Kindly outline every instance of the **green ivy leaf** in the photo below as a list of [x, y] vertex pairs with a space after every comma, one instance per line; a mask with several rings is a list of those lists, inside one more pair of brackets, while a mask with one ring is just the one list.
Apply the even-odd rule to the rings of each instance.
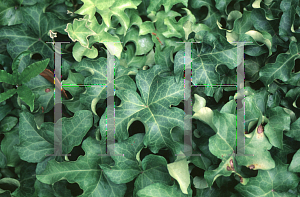
[[175, 196], [182, 197], [187, 197], [188, 195], [181, 192], [180, 188], [179, 188], [178, 184], [175, 183], [171, 186], [166, 185], [162, 183], [154, 183], [156, 184], [152, 184], [138, 191], [137, 194], [138, 197], [171, 197]]
[[294, 155], [288, 169], [290, 172], [300, 172], [300, 167], [299, 163], [300, 163], [299, 161], [300, 157], [300, 148]]
[[19, 87], [18, 86], [17, 92], [21, 100], [22, 100], [30, 107], [30, 111], [33, 112], [34, 108], [34, 102], [35, 96], [31, 90], [31, 89], [26, 86], [27, 85], [23, 85]]
[[282, 53], [277, 56], [276, 61], [275, 63], [269, 63], [262, 67], [259, 73], [260, 79], [266, 86], [272, 83], [274, 79], [279, 79], [285, 82], [286, 81], [290, 79], [291, 72], [294, 66], [295, 62], [296, 59], [300, 58], [300, 54], [299, 56], [300, 50], [300, 45], [294, 42], [291, 42], [289, 46], [290, 52], [288, 53]]
[[[157, 153], [162, 147], [168, 147], [176, 154], [179, 148], [175, 146], [175, 142], [171, 139], [170, 129], [176, 126], [183, 128], [183, 110], [175, 107], [170, 107], [170, 105], [177, 105], [183, 98], [183, 85], [182, 81], [179, 83], [175, 83], [174, 77], [170, 76], [166, 77], [160, 77], [159, 74], [163, 72], [169, 72], [169, 70], [159, 65], [155, 65], [151, 69], [145, 70], [140, 70], [136, 76], [136, 84], [142, 96], [138, 95], [137, 92], [130, 90], [117, 90], [116, 94], [122, 101], [120, 105], [115, 108], [115, 127], [116, 131], [115, 136], [117, 140], [124, 140], [128, 138], [128, 128], [133, 121], [137, 119], [144, 123], [146, 132], [144, 139], [144, 143], [153, 153]], [[103, 138], [106, 134], [105, 112], [100, 121], [100, 131]]]
[[111, 164], [112, 160], [110, 157], [102, 157], [98, 155], [106, 153], [106, 144], [99, 144], [99, 142], [90, 137], [83, 141], [82, 147], [85, 152], [85, 156], [80, 156], [76, 161], [64, 162], [58, 162], [54, 160], [48, 161], [46, 169], [41, 174], [37, 175], [37, 179], [42, 182], [48, 184], [53, 184], [58, 181], [62, 179], [66, 179], [70, 183], [77, 183], [83, 191], [82, 196], [99, 196], [99, 194], [106, 196], [118, 197], [119, 196], [124, 196], [126, 189], [126, 184], [116, 184], [109, 179], [100, 168], [98, 164]]
[[17, 89], [11, 89], [9, 90], [8, 90], [0, 94], [0, 102], [2, 102], [8, 99], [14, 95], [17, 91]]
[[239, 184], [234, 188], [243, 196], [249, 197], [264, 196], [293, 196], [288, 194], [288, 190], [297, 187], [299, 181], [299, 177], [294, 173], [288, 171], [288, 165], [284, 164], [280, 160], [276, 158], [276, 168], [268, 170], [259, 170], [257, 177], [251, 177], [246, 185]]
[[[36, 122], [35, 124], [34, 116], [27, 112], [21, 112], [20, 115], [20, 123], [19, 130], [20, 144], [14, 146], [18, 153], [21, 159], [26, 161], [35, 163], [40, 162], [45, 159], [47, 154], [54, 154], [54, 124], [49, 122], [45, 122], [42, 124], [40, 129], [37, 129]], [[62, 153], [70, 153], [74, 146], [76, 146], [80, 144], [83, 138], [92, 125], [92, 121], [93, 121], [91, 112], [83, 110], [75, 113], [73, 118], [62, 118], [62, 125], [64, 125], [62, 128]]]
[[260, 169], [265, 170], [269, 170], [275, 167], [275, 163], [271, 156], [269, 151], [272, 147], [264, 133], [265, 132], [259, 133], [257, 132], [258, 126], [257, 126], [253, 132], [249, 134], [246, 134], [245, 145], [245, 154], [250, 154], [254, 156], [241, 156], [236, 158], [238, 165], [242, 165], [253, 168], [255, 170]]

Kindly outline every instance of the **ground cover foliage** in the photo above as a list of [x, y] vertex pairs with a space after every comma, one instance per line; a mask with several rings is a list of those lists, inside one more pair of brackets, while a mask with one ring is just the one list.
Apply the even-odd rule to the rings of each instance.
[[[300, 196], [300, 62], [300, 2], [296, 0], [112, 0], [14, 0], [10, 1], [0, 0], [0, 133], [1, 137], [0, 166], [0, 196], [41, 197], [64, 197], [68, 196], [97, 197], [131, 197], [186, 196], [209, 197]], [[62, 84], [82, 84], [86, 86], [63, 86], [62, 109], [62, 153], [72, 156], [46, 156], [54, 153], [54, 45], [49, 42], [70, 42], [61, 44], [62, 68]], [[237, 86], [222, 86], [228, 84], [236, 84], [237, 54], [237, 42], [244, 42], [245, 93], [245, 153], [254, 156], [235, 156], [237, 142], [236, 138], [237, 104]], [[193, 153], [202, 156], [175, 156], [183, 152], [184, 142], [184, 108], [185, 44], [177, 42], [199, 42], [192, 44], [192, 143]], [[107, 52], [114, 55], [115, 113], [115, 153], [124, 156], [98, 156], [106, 153], [106, 139], [107, 89], [105, 85], [96, 87], [87, 85], [107, 84]], [[213, 84], [221, 84], [221, 86], [208, 86]]]

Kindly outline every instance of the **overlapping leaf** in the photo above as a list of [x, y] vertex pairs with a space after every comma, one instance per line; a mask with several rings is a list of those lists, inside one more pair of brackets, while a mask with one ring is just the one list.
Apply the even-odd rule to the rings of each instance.
[[[162, 147], [168, 147], [175, 152], [178, 150], [175, 146], [170, 133], [171, 128], [178, 126], [183, 127], [183, 110], [175, 107], [170, 107], [170, 105], [177, 105], [183, 98], [183, 85], [182, 81], [176, 84], [173, 76], [165, 77], [160, 77], [159, 73], [169, 71], [168, 69], [158, 65], [154, 65], [151, 69], [141, 71], [136, 75], [136, 80], [137, 86], [140, 92], [141, 96], [131, 90], [120, 90], [116, 91], [116, 95], [122, 100], [121, 105], [116, 107], [115, 114], [115, 129], [116, 131], [115, 136], [118, 141], [128, 139], [128, 134], [127, 129], [133, 121], [137, 119], [143, 122], [145, 126], [146, 134], [144, 138], [144, 143], [153, 153], [157, 153]], [[106, 129], [105, 116], [102, 116], [100, 122], [100, 130], [103, 137], [105, 136]]]
[[250, 197], [261, 196], [293, 196], [287, 190], [292, 189], [297, 186], [299, 181], [299, 177], [294, 173], [287, 170], [288, 166], [280, 161], [280, 159], [276, 158], [276, 168], [268, 170], [259, 170], [257, 176], [249, 179], [247, 185], [238, 184], [235, 188], [242, 196]]
[[37, 175], [37, 179], [42, 182], [48, 184], [53, 184], [58, 181], [62, 179], [66, 179], [69, 183], [77, 183], [84, 192], [79, 196], [109, 196], [111, 197], [124, 196], [126, 189], [126, 184], [116, 184], [109, 179], [104, 173], [99, 166], [99, 164], [110, 164], [113, 162], [111, 158], [103, 156], [102, 158], [99, 154], [106, 154], [106, 145], [101, 143], [90, 137], [83, 141], [82, 147], [85, 152], [85, 156], [80, 156], [76, 161], [66, 162], [58, 162], [54, 160], [50, 160], [47, 165], [46, 169], [42, 173]]
[[[21, 112], [20, 115], [19, 136], [20, 140], [20, 144], [13, 147], [17, 150], [17, 151], [21, 159], [33, 163], [42, 161], [46, 156], [48, 154], [54, 154], [54, 124], [49, 122], [42, 123], [41, 129], [37, 129], [37, 127], [33, 116], [28, 112]], [[82, 110], [75, 113], [73, 117], [68, 119], [66, 118], [62, 118], [62, 153], [68, 153], [76, 146], [80, 144], [83, 138], [92, 125], [92, 117], [91, 112]]]

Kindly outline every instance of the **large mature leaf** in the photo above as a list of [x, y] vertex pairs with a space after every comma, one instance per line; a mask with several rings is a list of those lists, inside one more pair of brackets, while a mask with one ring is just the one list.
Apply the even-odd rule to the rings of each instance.
[[[46, 158], [47, 154], [54, 154], [54, 123], [46, 122], [41, 125], [41, 129], [37, 129], [37, 127], [33, 115], [27, 112], [21, 112], [20, 115], [20, 121], [19, 132], [20, 144], [13, 147], [17, 150], [17, 151], [21, 159], [30, 162], [39, 162]], [[82, 110], [75, 113], [73, 117], [68, 119], [66, 118], [62, 118], [62, 153], [66, 154], [70, 152], [73, 148], [75, 146], [79, 145], [87, 132], [91, 128], [93, 119], [91, 112]]]
[[295, 42], [291, 42], [289, 46], [290, 51], [288, 52], [290, 53], [282, 53], [277, 56], [276, 61], [275, 63], [269, 63], [262, 67], [259, 73], [260, 79], [266, 86], [273, 82], [274, 79], [279, 79], [285, 82], [286, 81], [290, 79], [292, 69], [293, 69], [295, 62], [296, 59], [300, 58], [300, 45]]
[[274, 146], [282, 149], [283, 147], [283, 133], [284, 129], [286, 131], [290, 130], [290, 122], [291, 124], [290, 116], [286, 113], [282, 107], [276, 107], [272, 109], [268, 109], [270, 110], [266, 112], [269, 118], [269, 120], [268, 124], [265, 125], [264, 130], [265, 134], [268, 138], [271, 144]]
[[299, 181], [299, 177], [294, 173], [287, 170], [288, 166], [280, 161], [280, 159], [276, 158], [276, 168], [268, 170], [259, 170], [257, 176], [249, 179], [247, 185], [238, 184], [235, 188], [241, 195], [246, 197], [267, 196], [295, 196], [293, 195], [289, 195], [288, 190], [296, 187]]
[[[98, 86], [94, 86], [86, 87], [86, 91], [80, 95], [80, 103], [91, 109], [96, 116], [96, 106], [99, 101], [104, 101], [107, 96], [107, 90], [106, 86], [107, 82], [107, 59], [102, 57], [94, 60], [88, 59], [84, 59], [79, 63], [72, 66], [78, 72], [87, 71], [92, 75], [88, 75], [84, 80], [84, 84], [88, 86], [91, 85], [100, 85]], [[136, 86], [131, 78], [127, 75], [123, 75], [115, 78], [115, 85], [116, 89], [128, 89], [136, 91]], [[66, 84], [66, 82], [63, 83]]]
[[176, 182], [171, 186], [169, 186], [162, 183], [158, 183], [152, 184], [138, 191], [137, 194], [138, 197], [171, 197], [175, 196], [182, 197], [187, 197], [188, 195], [181, 192], [181, 191], [178, 184]]
[[124, 141], [110, 145], [115, 147], [114, 148], [114, 153], [111, 154], [120, 154], [124, 156], [111, 156], [112, 158], [115, 162], [114, 166], [110, 166], [106, 164], [100, 165], [101, 169], [103, 169], [104, 173], [108, 176], [110, 180], [117, 184], [126, 183], [131, 181], [137, 176], [141, 173], [142, 169], [141, 170], [141, 166], [138, 165], [138, 162], [136, 158], [136, 154], [143, 148], [143, 140], [144, 134], [138, 133]]
[[245, 154], [251, 154], [248, 156], [241, 156], [236, 158], [237, 161], [239, 165], [243, 165], [255, 170], [260, 169], [265, 170], [269, 170], [275, 167], [275, 163], [271, 156], [269, 151], [272, 147], [264, 133], [264, 132], [259, 133], [258, 130], [258, 125], [255, 130], [251, 133], [250, 134], [246, 134], [245, 145]]
[[49, 43], [45, 43], [53, 41], [48, 35], [49, 31], [63, 33], [61, 34], [66, 34], [63, 30], [66, 25], [66, 20], [58, 20], [54, 13], [45, 12], [44, 14], [43, 9], [47, 4], [35, 4], [35, 5], [27, 7], [23, 9], [24, 13], [23, 18], [25, 22], [19, 25], [1, 27], [0, 32], [2, 39], [9, 39], [9, 43], [7, 45], [7, 50], [11, 57], [14, 58], [22, 52], [28, 50], [33, 53], [39, 53], [45, 59], [50, 58], [49, 66], [54, 69], [54, 51]]
[[[137, 119], [144, 123], [146, 132], [144, 139], [144, 143], [153, 153], [157, 153], [162, 148], [169, 147], [174, 153], [178, 151], [171, 137], [170, 130], [177, 125], [183, 128], [183, 110], [175, 107], [170, 107], [170, 105], [177, 105], [184, 97], [183, 80], [176, 84], [174, 77], [170, 76], [164, 77], [160, 77], [159, 74], [170, 70], [159, 65], [155, 65], [151, 69], [139, 71], [136, 77], [137, 86], [140, 92], [141, 96], [131, 90], [117, 90], [116, 94], [122, 101], [120, 106], [116, 106], [115, 113], [115, 136], [118, 141], [128, 139], [128, 134], [127, 130], [133, 121]], [[102, 137], [104, 137], [106, 132], [105, 113], [101, 118], [99, 125]]]
[[4, 25], [3, 26], [7, 25], [9, 26], [18, 24], [22, 23], [23, 19], [23, 15], [22, 17], [23, 11], [23, 7], [21, 7], [22, 1], [24, 0], [14, 0], [10, 1], [1, 1], [0, 4], [0, 25]]
[[106, 144], [98, 144], [100, 142], [90, 137], [83, 141], [82, 147], [85, 152], [85, 156], [80, 156], [76, 161], [66, 162], [58, 162], [54, 160], [50, 160], [47, 165], [46, 169], [41, 174], [37, 175], [37, 179], [42, 182], [48, 184], [53, 184], [58, 181], [62, 179], [66, 179], [70, 183], [77, 183], [83, 191], [81, 197], [86, 197], [84, 196], [92, 197], [97, 196], [102, 197], [115, 197], [124, 196], [126, 189], [126, 184], [116, 184], [109, 179], [100, 168], [98, 164], [111, 164], [113, 160], [109, 157], [99, 156], [99, 154], [106, 154]]

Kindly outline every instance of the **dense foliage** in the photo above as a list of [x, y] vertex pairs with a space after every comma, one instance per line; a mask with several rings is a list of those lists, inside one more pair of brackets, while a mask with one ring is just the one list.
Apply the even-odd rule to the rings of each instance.
[[[192, 196], [215, 197], [300, 196], [300, 43], [300, 1], [294, 0], [96, 0], [0, 0], [0, 131], [1, 137], [0, 166], [0, 196], [39, 197], [64, 197], [69, 196], [98, 197], [125, 197], [137, 196], [141, 197]], [[70, 42], [61, 44], [62, 74], [61, 84], [74, 84], [82, 86], [63, 86], [62, 109], [62, 153], [72, 156], [48, 156], [54, 153], [54, 59], [55, 45], [48, 42]], [[193, 42], [191, 51], [192, 65], [192, 152], [202, 156], [176, 156], [184, 151], [184, 136], [185, 64], [185, 45], [181, 42]], [[107, 53], [114, 55], [115, 115], [115, 153], [124, 156], [98, 156], [106, 153], [107, 89]], [[237, 98], [245, 96], [245, 154], [254, 156], [235, 156], [237, 143]], [[245, 89], [242, 96], [237, 93], [237, 42], [244, 42]], [[105, 84], [96, 86], [92, 84]]]

